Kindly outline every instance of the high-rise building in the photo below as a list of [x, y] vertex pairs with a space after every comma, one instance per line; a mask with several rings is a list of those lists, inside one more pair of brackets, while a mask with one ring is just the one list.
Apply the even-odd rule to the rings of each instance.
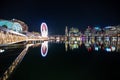
[[85, 36], [91, 36], [92, 35], [91, 32], [92, 30], [90, 26], [88, 26], [88, 27], [85, 31], [85, 33], [84, 31]]
[[65, 32], [65, 36], [68, 36], [68, 27], [66, 25]]
[[70, 28], [69, 32], [69, 36], [80, 36], [81, 33], [80, 33], [78, 28], [72, 28], [74, 27]]

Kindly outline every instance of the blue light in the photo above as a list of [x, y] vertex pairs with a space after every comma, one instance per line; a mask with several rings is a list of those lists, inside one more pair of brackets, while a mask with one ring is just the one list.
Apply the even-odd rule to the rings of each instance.
[[0, 26], [2, 26], [6, 25], [8, 27], [6, 28], [12, 29], [13, 22], [5, 20], [1, 20], [0, 22]]
[[98, 51], [100, 49], [97, 47], [95, 47], [95, 51]]
[[102, 29], [99, 27], [94, 27], [95, 30], [100, 31]]
[[97, 30], [101, 29], [99, 27], [95, 27], [96, 31]]
[[107, 29], [111, 28], [111, 26], [106, 26], [108, 27], [104, 27]]
[[105, 48], [105, 49], [107, 52], [111, 52], [111, 49], [109, 48]]

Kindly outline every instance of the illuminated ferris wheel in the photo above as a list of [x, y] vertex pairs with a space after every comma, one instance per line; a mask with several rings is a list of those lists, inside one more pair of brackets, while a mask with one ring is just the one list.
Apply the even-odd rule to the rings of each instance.
[[41, 33], [42, 37], [48, 37], [48, 28], [46, 23], [42, 23], [41, 26]]
[[41, 53], [42, 57], [46, 57], [46, 56], [48, 52], [48, 41], [46, 41], [42, 43], [41, 48]]

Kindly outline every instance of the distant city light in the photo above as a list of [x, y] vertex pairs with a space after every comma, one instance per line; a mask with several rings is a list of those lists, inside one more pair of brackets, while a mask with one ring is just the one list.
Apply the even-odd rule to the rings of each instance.
[[0, 49], [0, 53], [3, 53], [5, 50], [4, 49]]
[[95, 51], [98, 51], [100, 49], [97, 47], [95, 47]]
[[106, 41], [110, 41], [110, 38], [109, 40], [110, 37], [106, 37], [106, 39], [105, 37]]
[[89, 53], [90, 52], [92, 51], [92, 48], [90, 47], [87, 48]]
[[105, 48], [105, 49], [107, 52], [111, 52], [111, 49], [109, 48]]
[[95, 27], [96, 30], [100, 30], [100, 27]]
[[74, 44], [77, 44], [77, 41], [74, 41]]
[[107, 26], [107, 27], [104, 28], [107, 29], [111, 28], [111, 26]]
[[111, 49], [113, 51], [115, 51], [116, 47], [115, 49], [115, 46], [112, 46]]
[[106, 28], [105, 26], [105, 29], [114, 30], [116, 30], [116, 27], [111, 26], [107, 26]]

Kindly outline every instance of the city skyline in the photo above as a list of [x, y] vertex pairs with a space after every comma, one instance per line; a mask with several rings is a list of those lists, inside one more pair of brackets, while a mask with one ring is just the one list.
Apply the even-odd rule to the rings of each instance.
[[120, 67], [120, 8], [119, 1], [113, 0], [80, 0], [76, 1], [58, 0], [29, 0], [0, 0], [0, 11], [0, 80], [89, 80], [104, 80], [115, 79], [115, 78], [119, 79]]
[[0, 1], [3, 3], [0, 5], [1, 13], [0, 18], [3, 19], [13, 19], [13, 18], [21, 20], [27, 24], [28, 24], [29, 28], [29, 31], [40, 31], [39, 27], [42, 22], [46, 22], [49, 28], [49, 34], [60, 34], [58, 33], [64, 34], [64, 30], [65, 26], [72, 27], [76, 27], [82, 30], [84, 30], [88, 27], [86, 26], [98, 26], [102, 27], [114, 25], [119, 25], [120, 23], [120, 15], [119, 17], [120, 12], [119, 5], [117, 1], [94, 1], [96, 0], [88, 1], [73, 2], [71, 1], [68, 2], [64, 1], [59, 2], [55, 1], [43, 1], [31, 0], [27, 0], [21, 1], [23, 0], [14, 1]]

